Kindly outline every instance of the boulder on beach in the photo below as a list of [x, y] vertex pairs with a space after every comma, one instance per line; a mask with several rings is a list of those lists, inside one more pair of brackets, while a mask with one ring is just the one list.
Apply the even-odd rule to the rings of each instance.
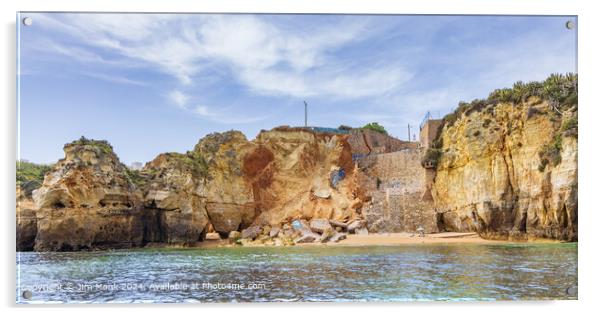
[[254, 239], [261, 234], [262, 230], [259, 226], [251, 226], [241, 231], [241, 238], [244, 239], [249, 239], [253, 240]]
[[323, 231], [320, 237], [320, 242], [325, 243], [330, 240], [331, 237], [337, 233], [332, 227], [329, 227]]
[[367, 228], [365, 227], [361, 227], [363, 228], [359, 228], [355, 230], [355, 234], [360, 235], [368, 235], [368, 233], [369, 233]]
[[293, 241], [298, 244], [303, 243], [312, 243], [319, 239], [320, 237], [321, 236], [314, 233], [307, 233], [309, 234], [304, 234]]
[[347, 235], [348, 234], [342, 233], [335, 233], [331, 238], [330, 236], [329, 242], [335, 242], [335, 243], [340, 241], [346, 239]]
[[220, 233], [207, 233], [205, 237], [206, 240], [220, 240], [221, 238], [219, 234]]
[[228, 236], [228, 238], [231, 242], [235, 242], [239, 240], [241, 237], [241, 233], [238, 231], [231, 231]]
[[336, 228], [337, 227], [344, 228], [342, 229], [347, 229], [348, 225], [345, 223], [341, 221], [333, 220], [332, 219], [328, 221], [332, 226]]
[[355, 233], [357, 229], [363, 228], [366, 227], [366, 222], [362, 220], [356, 220], [352, 222], [347, 226], [347, 231], [351, 233]]
[[327, 219], [320, 218], [318, 219], [312, 219], [309, 224], [311, 230], [317, 233], [322, 233], [333, 228]]
[[280, 231], [280, 228], [276, 227], [272, 227], [269, 232], [269, 236], [270, 238], [274, 238], [277, 237]]

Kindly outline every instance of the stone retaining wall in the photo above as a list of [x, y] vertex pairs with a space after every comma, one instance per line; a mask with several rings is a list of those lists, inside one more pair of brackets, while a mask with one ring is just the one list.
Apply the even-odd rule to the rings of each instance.
[[363, 172], [360, 180], [367, 193], [372, 198], [372, 203], [368, 203], [362, 210], [368, 222], [370, 232], [414, 232], [420, 227], [424, 228], [425, 232], [438, 232], [437, 217], [430, 192], [433, 171], [425, 169], [420, 164], [423, 153], [423, 149], [406, 149], [397, 152], [367, 156], [358, 160], [358, 166]]

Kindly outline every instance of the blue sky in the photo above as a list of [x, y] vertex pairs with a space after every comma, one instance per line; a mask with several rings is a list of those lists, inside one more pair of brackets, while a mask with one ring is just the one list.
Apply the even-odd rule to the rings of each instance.
[[309, 103], [309, 124], [313, 126], [360, 126], [370, 122], [380, 122], [394, 136], [407, 140], [407, 123], [412, 126], [412, 133], [417, 134], [420, 120], [428, 110], [441, 117], [455, 108], [459, 101], [486, 97], [492, 89], [510, 86], [516, 81], [542, 80], [553, 72], [576, 72], [576, 31], [565, 28], [565, 23], [574, 17], [438, 16], [254, 15], [148, 14], [85, 14], [31, 13], [32, 26], [19, 25], [20, 129], [20, 158], [36, 162], [54, 162], [63, 157], [62, 145], [84, 135], [89, 138], [109, 140], [124, 163], [149, 161], [161, 152], [190, 150], [207, 133], [233, 129], [242, 131], [252, 140], [260, 130], [282, 125], [299, 126], [303, 124], [303, 99]]

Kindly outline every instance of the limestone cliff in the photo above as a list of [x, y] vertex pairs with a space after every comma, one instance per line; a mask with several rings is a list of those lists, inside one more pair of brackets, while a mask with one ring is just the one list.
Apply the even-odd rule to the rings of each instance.
[[[238, 131], [210, 134], [200, 140], [193, 149], [185, 153], [162, 153], [139, 170], [130, 170], [121, 163], [108, 142], [83, 139], [64, 145], [65, 159], [32, 175], [45, 174], [43, 182], [20, 186], [26, 194], [19, 194], [17, 201], [17, 249], [22, 250], [70, 250], [135, 247], [155, 242], [189, 246], [203, 240], [208, 232], [217, 232], [224, 238], [273, 238], [282, 232], [288, 240], [295, 236], [305, 240], [331, 240], [336, 232], [401, 232], [476, 231], [486, 238], [547, 238], [577, 241], [577, 118], [576, 75], [554, 75], [542, 83], [518, 83], [511, 89], [496, 90], [488, 99], [464, 103], [442, 120], [432, 120], [421, 125], [421, 142], [404, 142], [374, 131], [358, 129], [348, 133], [324, 132], [302, 128], [279, 127], [261, 132], [251, 141]], [[312, 220], [322, 235], [316, 236], [310, 228]], [[330, 222], [339, 229], [325, 234]], [[307, 233], [298, 237], [291, 231]]]
[[19, 249], [30, 251], [34, 249], [36, 234], [37, 236], [37, 230], [36, 207], [32, 199], [25, 194], [18, 185], [17, 190], [17, 199], [16, 203], [17, 207], [16, 220], [16, 247]]
[[121, 163], [107, 142], [83, 139], [64, 145], [65, 158], [59, 161], [46, 175], [42, 186], [33, 192], [35, 206], [27, 208], [25, 202], [21, 203], [18, 212], [18, 250], [79, 250], [83, 249], [136, 247], [152, 242], [179, 244], [193, 244], [204, 239], [210, 228], [225, 237], [232, 231], [239, 231], [252, 225], [259, 226], [271, 225], [277, 227], [292, 220], [319, 218], [350, 221], [360, 217], [361, 204], [355, 169], [346, 135], [325, 134], [303, 129], [282, 127], [260, 133], [254, 141], [248, 141], [242, 133], [235, 131], [211, 134], [200, 140], [193, 150], [186, 153], [162, 153], [138, 171], [128, 169]]
[[188, 244], [202, 240], [208, 221], [208, 216], [204, 204], [202, 190], [204, 186], [203, 177], [203, 167], [200, 161], [196, 161], [194, 157], [185, 154], [175, 153], [163, 153], [150, 162], [139, 172], [130, 171], [130, 176], [133, 182], [137, 182], [137, 186], [143, 197], [143, 208], [146, 215], [145, 226], [148, 227], [145, 233], [145, 240], [147, 241]]
[[449, 118], [441, 131], [436, 150], [439, 154], [433, 193], [443, 226], [447, 231], [478, 231], [483, 236], [491, 238], [548, 238], [577, 241], [577, 129], [576, 125], [577, 111], [576, 103], [567, 102], [562, 106], [538, 96], [526, 96], [521, 100], [493, 102], [489, 105], [479, 101], [460, 109]]
[[36, 207], [37, 230], [34, 249], [39, 250], [76, 250], [103, 247], [117, 248], [139, 246], [143, 241], [143, 222], [138, 219], [142, 216], [139, 197], [134, 186], [125, 177], [125, 169], [107, 142], [82, 139], [64, 146], [65, 158], [59, 161], [45, 177], [42, 187], [32, 192]]
[[248, 153], [255, 149], [256, 145], [248, 141], [242, 133], [237, 131], [232, 131], [223, 133], [213, 133], [200, 140], [193, 150], [194, 154], [204, 160], [207, 166], [207, 172], [204, 179], [205, 185], [198, 192], [204, 197], [206, 210], [213, 228], [218, 232], [226, 236], [230, 232], [249, 226], [256, 217], [255, 203], [251, 186], [244, 176], [243, 169], [244, 159]]
[[257, 219], [258, 223], [278, 224], [296, 218], [322, 218], [340, 220], [351, 220], [357, 218], [362, 202], [359, 197], [356, 168], [352, 160], [351, 149], [347, 140], [347, 135], [326, 134], [313, 132], [302, 129], [278, 128], [274, 130], [260, 133], [255, 141], [257, 147], [245, 157], [244, 171], [246, 179], [252, 184], [254, 197], [261, 214]]

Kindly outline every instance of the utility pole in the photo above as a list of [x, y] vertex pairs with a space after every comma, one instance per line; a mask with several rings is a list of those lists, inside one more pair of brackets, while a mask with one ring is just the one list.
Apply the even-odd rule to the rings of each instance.
[[408, 141], [411, 141], [411, 136], [410, 129], [411, 127], [409, 123], [408, 126]]
[[303, 103], [304, 101], [305, 111], [305, 125], [303, 126], [307, 127], [307, 105], [308, 105], [306, 101], [304, 99]]

